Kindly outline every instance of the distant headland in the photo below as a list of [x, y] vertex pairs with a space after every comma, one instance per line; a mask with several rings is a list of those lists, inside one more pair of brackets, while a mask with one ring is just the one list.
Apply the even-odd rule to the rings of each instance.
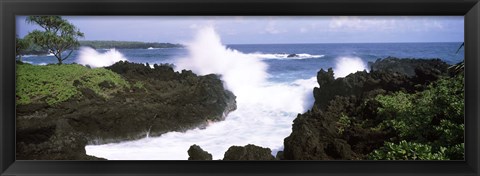
[[121, 49], [141, 49], [166, 48], [177, 48], [184, 47], [183, 45], [179, 44], [166, 43], [150, 42], [127, 41], [101, 41], [97, 40], [93, 41], [83, 40], [85, 41], [80, 41], [79, 40], [80, 46], [86, 46], [91, 47], [97, 49], [108, 49], [112, 48]]
[[[116, 41], [88, 40], [82, 40], [84, 41], [79, 41], [80, 47], [90, 47], [96, 49], [108, 49], [112, 48], [121, 49], [150, 49], [171, 48], [182, 48], [185, 46], [181, 44], [150, 42], [128, 41]], [[41, 47], [31, 46], [29, 48], [22, 52], [22, 54], [29, 55], [38, 55], [49, 54], [48, 50], [44, 49], [41, 48]]]

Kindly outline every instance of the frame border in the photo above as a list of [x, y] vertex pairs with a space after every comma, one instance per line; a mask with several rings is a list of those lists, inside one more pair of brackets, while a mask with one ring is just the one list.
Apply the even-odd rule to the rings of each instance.
[[[85, 0], [0, 0], [0, 39], [1, 43], [0, 52], [0, 170], [0, 175], [145, 175], [301, 175], [445, 175], [455, 175], [474, 176], [479, 175], [480, 161], [479, 119], [479, 86], [480, 30], [480, 5], [479, 0], [324, 0], [229, 0], [228, 2], [220, 0], [140, 0], [105, 0], [101, 1]], [[154, 161], [15, 161], [15, 62], [14, 58], [15, 26], [15, 15], [171, 15], [238, 15], [249, 16], [254, 15], [265, 16], [269, 15], [284, 16], [339, 15], [463, 15], [465, 19], [465, 94], [465, 127], [465, 161], [276, 161], [272, 162], [264, 161]]]

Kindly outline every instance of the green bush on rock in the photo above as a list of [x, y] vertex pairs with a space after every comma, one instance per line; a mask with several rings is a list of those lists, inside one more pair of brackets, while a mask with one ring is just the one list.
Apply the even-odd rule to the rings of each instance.
[[[326, 71], [322, 69], [317, 73], [317, 81], [319, 85], [313, 91], [315, 102], [311, 110], [297, 116], [292, 126], [292, 132], [284, 141], [284, 159], [289, 160], [374, 159], [382, 160], [393, 159], [411, 159], [415, 156], [416, 159], [439, 159], [460, 160], [464, 158], [463, 136], [464, 128], [464, 93], [463, 73], [459, 72], [452, 74], [448, 71], [449, 65], [439, 59], [401, 59], [388, 57], [369, 64], [371, 68], [369, 72], [357, 72], [342, 78], [335, 78], [333, 68]], [[406, 147], [416, 152], [424, 152], [419, 156], [415, 155], [402, 157]]]
[[[436, 155], [422, 157], [416, 156], [425, 159], [463, 159], [464, 108], [464, 75], [457, 75], [457, 76], [443, 78], [428, 86], [426, 90], [412, 94], [407, 94], [403, 92], [397, 92], [390, 95], [380, 95], [375, 98], [382, 105], [378, 109], [378, 115], [385, 119], [375, 129], [388, 130], [390, 126], [398, 134], [398, 138], [393, 138], [392, 142], [400, 140], [408, 140], [406, 144], [400, 142], [400, 147], [396, 147], [397, 144], [385, 143], [384, 148], [373, 152], [373, 159], [400, 159], [394, 155], [407, 147], [405, 146], [421, 146], [418, 150], [422, 149], [422, 152], [431, 153], [440, 153], [437, 158]], [[427, 151], [420, 145], [425, 145], [429, 147]], [[412, 158], [403, 158], [406, 159], [414, 159]], [[387, 151], [391, 153], [383, 153]]]
[[386, 142], [384, 146], [376, 150], [369, 155], [369, 159], [376, 160], [446, 160], [447, 158], [445, 152], [447, 148], [441, 147], [439, 152], [433, 152], [431, 146], [412, 142], [407, 142], [404, 140], [397, 144], [389, 142]]
[[344, 114], [341, 114], [340, 118], [339, 119], [336, 124], [337, 126], [338, 131], [341, 135], [345, 130], [345, 129], [350, 127], [351, 123], [351, 121], [349, 117]]

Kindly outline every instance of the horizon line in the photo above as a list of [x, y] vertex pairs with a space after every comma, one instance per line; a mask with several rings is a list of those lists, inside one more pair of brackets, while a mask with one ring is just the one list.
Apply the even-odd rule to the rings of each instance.
[[433, 42], [328, 42], [310, 43], [234, 43], [224, 44], [227, 45], [265, 45], [284, 44], [382, 44], [403, 43], [407, 44], [408, 43], [461, 43], [465, 41], [445, 41], [437, 42], [431, 41]]
[[[429, 41], [425, 42], [419, 41], [412, 41], [410, 42], [317, 42], [312, 42], [300, 43], [296, 42], [294, 43], [223, 43], [223, 45], [271, 45], [280, 44], [278, 45], [287, 44], [386, 44], [399, 43], [397, 44], [406, 43], [456, 43], [461, 43], [465, 41]], [[131, 42], [152, 43], [163, 43], [176, 44], [185, 45], [181, 43], [169, 42], [149, 41], [121, 40], [78, 40], [81, 41], [101, 41], [122, 42]]]

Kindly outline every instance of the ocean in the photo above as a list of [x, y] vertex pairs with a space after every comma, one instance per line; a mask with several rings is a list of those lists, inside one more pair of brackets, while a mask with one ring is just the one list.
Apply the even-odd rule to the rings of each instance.
[[[276, 82], [291, 81], [301, 78], [306, 79], [315, 75], [321, 68], [326, 69], [330, 67], [334, 68], [337, 59], [343, 57], [356, 57], [360, 58], [366, 63], [373, 62], [377, 59], [391, 56], [401, 58], [419, 58], [423, 59], [436, 58], [442, 59], [449, 64], [455, 64], [463, 60], [464, 56], [463, 47], [458, 54], [455, 54], [462, 42], [451, 42], [447, 43], [342, 43], [320, 44], [236, 44], [226, 45], [227, 48], [233, 49], [243, 53], [252, 54], [264, 59], [264, 62], [268, 64], [268, 72], [271, 80]], [[187, 56], [188, 52], [187, 48], [151, 48], [149, 49], [117, 49], [117, 51], [123, 54], [128, 61], [140, 63], [158, 64], [165, 63], [175, 63], [175, 59]], [[57, 62], [55, 57], [50, 55], [43, 56], [31, 55], [22, 56], [22, 61], [33, 64], [40, 65], [51, 64]], [[79, 54], [77, 50], [64, 63], [72, 63], [76, 62]], [[97, 49], [100, 54], [110, 49]], [[290, 54], [297, 54], [297, 57], [286, 57]]]
[[[352, 43], [318, 44], [254, 44], [228, 45], [222, 44], [219, 36], [211, 31], [205, 31], [185, 48], [116, 49], [118, 50], [102, 49], [87, 52], [83, 49], [74, 52], [71, 57], [65, 63], [75, 63], [91, 64], [96, 63], [99, 57], [107, 59], [115, 55], [111, 62], [125, 59], [132, 62], [153, 64], [168, 63], [173, 63], [177, 71], [188, 69], [199, 75], [203, 75], [213, 73], [220, 74], [226, 88], [232, 91], [237, 97], [237, 109], [229, 114], [224, 121], [211, 124], [204, 129], [192, 129], [185, 132], [170, 132], [157, 137], [146, 136], [139, 140], [99, 145], [86, 145], [86, 154], [113, 160], [186, 160], [188, 156], [187, 151], [191, 145], [196, 144], [206, 151], [212, 154], [214, 160], [221, 159], [229, 147], [233, 145], [242, 146], [249, 144], [270, 148], [273, 156], [279, 151], [283, 150], [283, 139], [291, 133], [291, 126], [298, 113], [302, 113], [311, 108], [313, 101], [313, 88], [319, 86], [316, 82], [316, 73], [321, 69], [333, 68], [336, 77], [343, 77], [355, 71], [368, 70], [368, 62], [373, 62], [378, 59], [389, 57], [426, 59], [431, 58], [439, 58], [450, 64], [455, 64], [462, 61], [464, 57], [463, 48], [456, 54], [461, 42], [444, 43]], [[53, 56], [24, 56], [22, 61], [34, 64], [42, 65], [57, 62]]]

